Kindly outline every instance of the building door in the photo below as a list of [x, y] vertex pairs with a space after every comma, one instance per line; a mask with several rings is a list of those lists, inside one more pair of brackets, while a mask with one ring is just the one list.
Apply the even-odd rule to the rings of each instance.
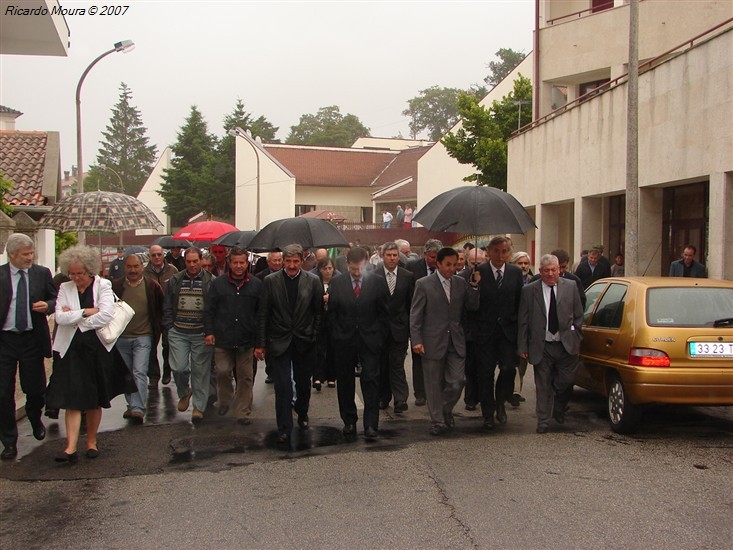
[[694, 245], [697, 249], [696, 260], [706, 264], [706, 249], [708, 225], [708, 201], [709, 191], [707, 182], [691, 184], [664, 189], [663, 201], [664, 205], [663, 234], [665, 241], [662, 248], [662, 274], [666, 276], [670, 262], [680, 259], [684, 247], [688, 244]]

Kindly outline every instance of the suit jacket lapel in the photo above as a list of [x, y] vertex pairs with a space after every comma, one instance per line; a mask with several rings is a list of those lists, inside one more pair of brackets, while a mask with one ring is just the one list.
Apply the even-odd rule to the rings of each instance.
[[284, 277], [287, 276], [283, 270], [279, 271], [280, 276], [276, 278], [276, 299], [287, 307], [282, 308], [283, 312], [287, 312], [291, 319], [294, 317], [294, 312], [291, 312], [289, 305], [289, 301], [285, 285]]

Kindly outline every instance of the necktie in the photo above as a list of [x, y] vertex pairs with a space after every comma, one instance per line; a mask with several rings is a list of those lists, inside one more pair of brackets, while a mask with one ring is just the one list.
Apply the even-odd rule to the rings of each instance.
[[359, 298], [361, 291], [359, 284], [359, 280], [355, 280], [354, 285], [354, 290], [353, 288], [355, 298]]
[[443, 281], [443, 285], [446, 296], [449, 303], [450, 303], [451, 297], [451, 284], [449, 279], [447, 279]]
[[16, 317], [15, 321], [16, 329], [20, 332], [25, 331], [28, 327], [28, 296], [25, 270], [19, 270], [20, 278], [17, 285], [16, 306]]
[[548, 317], [548, 331], [552, 334], [556, 334], [559, 329], [559, 324], [557, 310], [557, 305], [555, 293], [555, 286], [549, 288], [551, 293], [550, 301]]
[[432, 275], [434, 273], [434, 269], [430, 267], [428, 267], [428, 275]]
[[390, 271], [388, 271], [387, 276], [388, 288], [391, 296], [392, 294], [393, 296], [396, 285], [396, 277], [394, 273]]
[[496, 280], [497, 288], [501, 288], [503, 280], [502, 272], [501, 270], [497, 270], [496, 273]]

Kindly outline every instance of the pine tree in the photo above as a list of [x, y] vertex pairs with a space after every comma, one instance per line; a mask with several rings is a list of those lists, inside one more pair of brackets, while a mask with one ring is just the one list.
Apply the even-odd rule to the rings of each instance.
[[149, 139], [146, 135], [147, 130], [143, 125], [142, 118], [139, 110], [131, 104], [132, 93], [124, 82], [120, 86], [120, 101], [113, 107], [110, 122], [103, 134], [104, 138], [97, 156], [97, 164], [90, 167], [89, 173], [85, 178], [84, 185], [85, 191], [104, 190], [126, 193], [135, 197], [139, 193], [153, 168], [157, 155], [157, 146], [148, 144]]
[[[213, 214], [208, 203], [211, 201], [210, 190], [217, 187], [216, 162], [215, 152], [217, 145], [216, 137], [208, 132], [207, 124], [199, 110], [193, 105], [189, 115], [177, 136], [177, 142], [171, 147], [174, 155], [171, 161], [171, 168], [165, 171], [159, 193], [166, 203], [164, 211], [171, 216], [172, 226], [185, 226], [189, 218], [202, 211], [206, 211], [209, 215]], [[234, 190], [232, 186], [227, 196], [232, 203]]]

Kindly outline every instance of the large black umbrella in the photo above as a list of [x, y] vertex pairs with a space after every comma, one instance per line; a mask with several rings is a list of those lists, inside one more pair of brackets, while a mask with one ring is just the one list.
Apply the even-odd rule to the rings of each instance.
[[193, 245], [190, 241], [183, 239], [174, 239], [171, 235], [167, 235], [155, 239], [150, 246], [157, 245], [165, 249], [178, 248], [187, 248]]
[[472, 235], [486, 235], [504, 233], [523, 233], [536, 226], [524, 208], [513, 196], [508, 193], [492, 187], [480, 186], [463, 186], [442, 193], [434, 198], [421, 208], [413, 219], [431, 231], [447, 231], [465, 233]]
[[255, 251], [267, 251], [277, 249], [281, 249], [290, 244], [299, 244], [305, 248], [319, 248], [342, 247], [348, 246], [348, 242], [338, 229], [328, 221], [310, 218], [297, 217], [273, 221], [263, 228], [252, 238], [249, 244], [249, 249]]
[[257, 232], [255, 231], [231, 231], [214, 240], [211, 244], [229, 247], [248, 248], [250, 242]]

